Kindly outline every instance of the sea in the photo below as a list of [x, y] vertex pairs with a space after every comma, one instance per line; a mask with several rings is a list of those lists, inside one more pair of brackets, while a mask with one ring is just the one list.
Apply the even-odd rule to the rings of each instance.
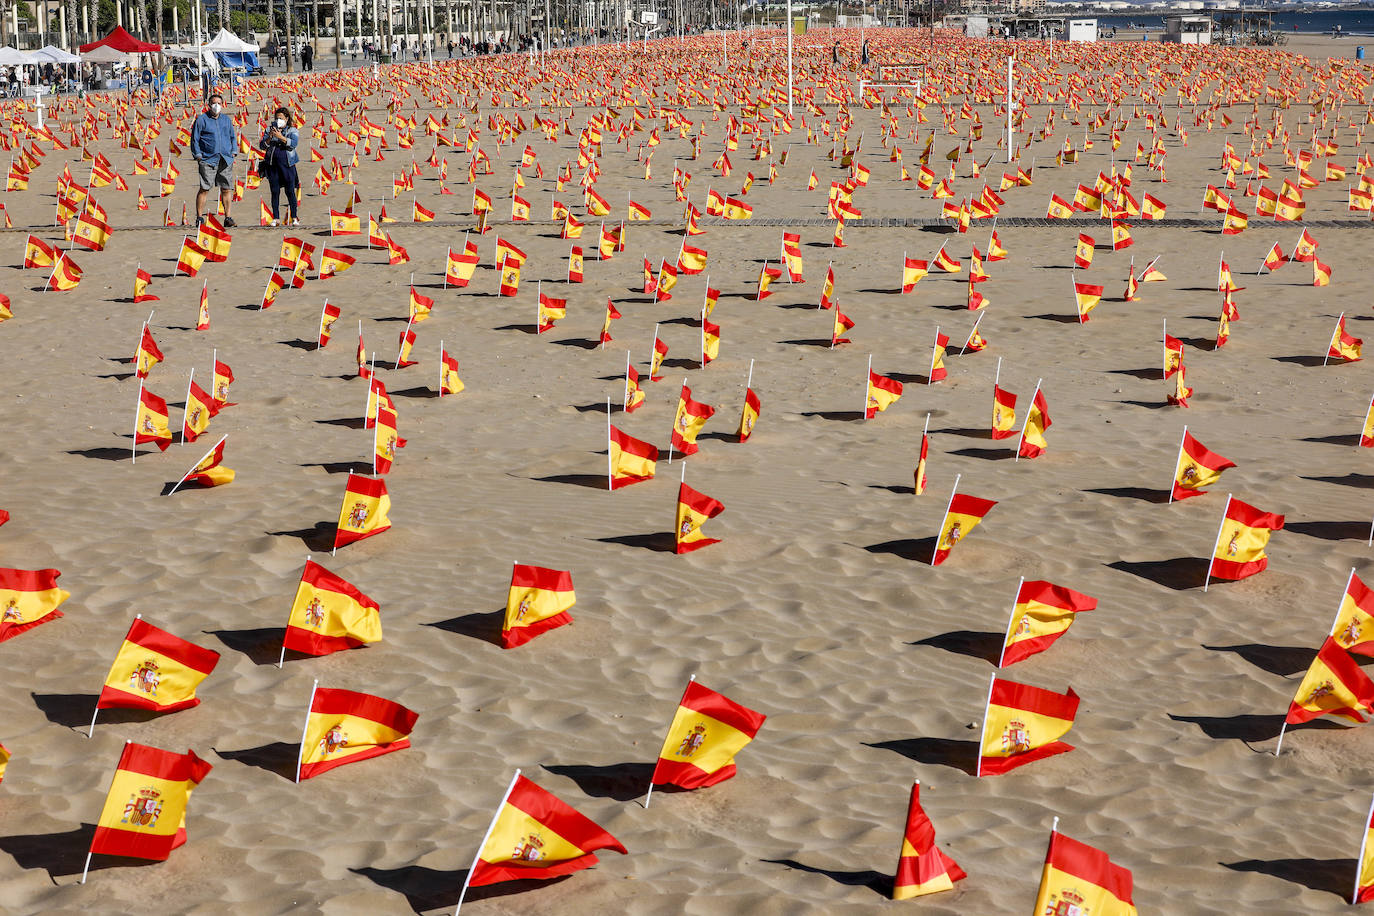
[[[1341, 35], [1374, 39], [1374, 9], [1362, 9], [1344, 10], [1294, 10], [1276, 11], [1272, 13], [1272, 29], [1277, 32], [1331, 33], [1339, 24]], [[1075, 18], [1098, 18], [1099, 31], [1115, 27], [1120, 30], [1144, 28], [1152, 32], [1162, 31], [1165, 13], [1152, 11], [1103, 14], [1084, 13], [1068, 14]], [[1202, 10], [1181, 12], [1211, 13], [1219, 27], [1228, 19], [1239, 29], [1241, 10]], [[1265, 23], [1258, 28], [1266, 28], [1271, 14], [1245, 10], [1246, 29], [1253, 30], [1257, 26], [1251, 23]]]

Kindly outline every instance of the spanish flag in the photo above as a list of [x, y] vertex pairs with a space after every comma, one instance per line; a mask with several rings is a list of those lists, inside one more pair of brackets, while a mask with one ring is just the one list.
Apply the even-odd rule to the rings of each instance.
[[738, 431], [738, 437], [741, 444], [747, 442], [751, 436], [761, 412], [761, 402], [758, 396], [751, 387], [746, 389], [745, 399]]
[[111, 232], [110, 226], [89, 210], [81, 212], [72, 241], [92, 251], [103, 251], [110, 238]]
[[363, 221], [359, 215], [345, 210], [336, 210], [330, 209], [330, 235], [363, 235]]
[[651, 211], [646, 207], [630, 199], [628, 206], [627, 221], [646, 221], [651, 219]]
[[231, 247], [232, 237], [214, 215], [208, 215], [199, 228], [196, 241], [198, 246], [205, 251], [205, 260], [215, 263], [226, 262]]
[[1077, 267], [1087, 269], [1091, 266], [1095, 250], [1095, 240], [1090, 236], [1080, 233], [1077, 238], [1074, 259], [1074, 263]]
[[734, 197], [727, 197], [721, 215], [725, 220], [747, 220], [753, 217], [753, 206]]
[[546, 879], [562, 876], [598, 864], [594, 851], [609, 848], [623, 854], [628, 851], [615, 837], [556, 797], [524, 777], [518, 771], [494, 817], [485, 840], [469, 873], [467, 886], [484, 886], [511, 880]]
[[702, 346], [702, 366], [718, 358], [720, 349], [721, 331], [720, 326], [707, 320], [703, 317], [701, 324]]
[[1015, 409], [1017, 401], [1017, 395], [1001, 388], [995, 383], [994, 388], [994, 406], [992, 414], [991, 438], [995, 440], [1008, 438], [1015, 434]]
[[913, 493], [918, 496], [924, 493], [927, 482], [926, 469], [930, 442], [928, 433], [923, 432], [917, 465], [914, 471], [914, 482]]
[[203, 487], [211, 487], [229, 483], [235, 479], [235, 471], [222, 465], [224, 450], [228, 435], [226, 435], [190, 469], [178, 484], [177, 488], [186, 482], [195, 483]]
[[1164, 333], [1163, 348], [1163, 366], [1164, 378], [1168, 379], [1177, 371], [1182, 364], [1184, 344], [1179, 340], [1166, 332]]
[[1374, 397], [1371, 402], [1366, 414], [1359, 444], [1363, 447], [1374, 447]]
[[57, 249], [36, 236], [31, 234], [27, 237], [23, 267], [28, 268], [53, 266], [59, 255]]
[[464, 390], [465, 386], [458, 374], [459, 363], [457, 358], [449, 354], [441, 346], [440, 371], [440, 397], [459, 393]]
[[1018, 448], [1017, 457], [1035, 458], [1043, 454], [1048, 444], [1043, 433], [1052, 425], [1043, 392], [1038, 385], [1022, 428], [1022, 435]]
[[1076, 613], [1094, 610], [1097, 606], [1097, 599], [1043, 580], [1021, 582], [1009, 623], [998, 667], [1005, 667], [1045, 650], [1066, 631], [1074, 621]]
[[3, 744], [0, 744], [0, 782], [3, 782], [4, 774], [11, 756], [10, 752], [5, 748]]
[[994, 674], [984, 722], [977, 776], [1003, 774], [1023, 765], [1070, 751], [1073, 747], [1057, 740], [1071, 729], [1079, 704], [1079, 698], [1071, 688], [1064, 694], [1000, 679]]
[[1350, 652], [1367, 656], [1374, 656], [1374, 592], [1360, 578], [1352, 567], [1337, 616], [1332, 626], [1331, 636], [1341, 647]]
[[928, 263], [924, 260], [904, 256], [902, 287], [902, 293], [910, 293], [916, 284], [928, 274]]
[[217, 414], [219, 408], [211, 396], [192, 380], [188, 385], [188, 393], [183, 415], [182, 442], [195, 440], [209, 428], [211, 418]]
[[324, 279], [332, 277], [346, 270], [355, 265], [356, 258], [345, 253], [326, 247], [323, 251], [319, 271], [319, 278]]
[[1296, 262], [1310, 262], [1316, 260], [1316, 253], [1319, 243], [1310, 233], [1307, 229], [1304, 229], [1295, 245], [1291, 259]]
[[82, 268], [63, 251], [58, 256], [45, 289], [53, 291], [66, 291], [76, 288], [81, 281], [83, 274]]
[[205, 331], [210, 329], [210, 317], [208, 291], [208, 280], [203, 286], [199, 299], [197, 322], [195, 326], [195, 330], [200, 331]]
[[1236, 466], [1233, 462], [1209, 450], [1191, 435], [1185, 427], [1180, 447], [1170, 501], [1185, 499], [1208, 492], [1202, 488], [1216, 484], [1223, 471]]
[[512, 255], [505, 258], [500, 269], [499, 294], [504, 297], [512, 297], [517, 295], [520, 279], [522, 260]]
[[1229, 497], [1223, 521], [1209, 569], [1208, 578], [1239, 580], [1259, 573], [1267, 567], [1267, 558], [1264, 551], [1272, 532], [1284, 528], [1284, 516], [1260, 511], [1242, 501]]
[[378, 604], [350, 583], [311, 560], [307, 559], [289, 615], [283, 644], [283, 648], [313, 656], [319, 656], [380, 641], [383, 635]]
[[852, 342], [849, 338], [840, 336], [855, 327], [855, 322], [843, 313], [836, 306], [835, 314], [832, 326], [832, 334], [831, 349], [840, 344], [846, 344]]
[[891, 899], [902, 900], [953, 889], [954, 883], [967, 877], [966, 873], [950, 858], [935, 846], [935, 828], [921, 806], [919, 798], [920, 784], [918, 780], [912, 786], [902, 844]]
[[1081, 283], [1074, 281], [1074, 291], [1078, 316], [1081, 323], [1086, 323], [1090, 312], [1097, 306], [1104, 292], [1104, 287], [1100, 285]]
[[326, 299], [322, 308], [317, 341], [317, 349], [322, 349], [326, 346], [332, 335], [332, 327], [341, 315], [341, 310], [340, 306], [330, 304]]
[[610, 426], [610, 488], [614, 490], [642, 481], [652, 479], [655, 473], [655, 464], [659, 456], [659, 452], [656, 446], [628, 435], [614, 426]]
[[448, 252], [445, 276], [445, 285], [460, 288], [466, 287], [470, 281], [479, 262], [478, 250], [475, 243], [468, 242], [463, 252], [456, 255], [451, 247]]
[[948, 255], [945, 251], [945, 247], [943, 244], [932, 261], [933, 265], [946, 273], [959, 273], [962, 269], [962, 265], [959, 260]]
[[996, 503], [995, 501], [957, 493], [958, 478], [956, 476], [956, 491], [952, 496], [940, 528], [932, 558], [932, 565], [938, 566], [944, 562], [956, 545], [976, 527]]
[[929, 382], [933, 383], [947, 378], [948, 373], [944, 364], [944, 360], [949, 342], [949, 335], [941, 334], [937, 328], [935, 342], [933, 346], [931, 370], [929, 376]]
[[168, 407], [164, 399], [153, 394], [145, 388], [140, 387], [139, 400], [136, 415], [136, 426], [135, 445], [151, 442], [156, 444], [161, 451], [165, 451], [171, 444], [173, 436], [169, 427]]
[[610, 333], [612, 321], [623, 317], [615, 307], [609, 297], [606, 302], [606, 309], [599, 341], [603, 345], [614, 340]]
[[1327, 713], [1357, 723], [1366, 721], [1362, 713], [1374, 710], [1374, 684], [1344, 648], [1332, 637], [1327, 637], [1310, 666], [1296, 692], [1285, 719], [1285, 725], [1307, 722]]
[[202, 701], [195, 695], [196, 688], [213, 670], [220, 658], [219, 653], [196, 645], [149, 624], [140, 615], [132, 623], [106, 679], [97, 703], [97, 709], [126, 708], [171, 712], [194, 707]]
[[656, 333], [653, 349], [651, 356], [649, 372], [651, 382], [652, 381], [662, 380], [663, 376], [657, 374], [660, 370], [663, 362], [669, 349], [668, 345], [658, 337]]
[[735, 755], [755, 737], [767, 717], [741, 705], [691, 679], [686, 688], [670, 726], [651, 778], [652, 785], [671, 785], [686, 789], [694, 789], [715, 785], [736, 775]]
[[8, 320], [13, 317], [11, 301], [7, 295], [0, 294], [0, 321]]
[[695, 490], [681, 482], [678, 496], [675, 529], [675, 553], [681, 554], [693, 551], [712, 544], [719, 543], [719, 539], [707, 538], [700, 532], [704, 522], [719, 515], [725, 508], [722, 503]]
[[684, 382], [676, 412], [671, 437], [671, 447], [684, 457], [694, 454], [699, 450], [695, 440], [706, 422], [715, 412], [715, 408], [694, 400], [690, 389]]
[[313, 693], [299, 757], [297, 781], [314, 777], [336, 767], [383, 755], [410, 747], [409, 737], [418, 718], [417, 713], [389, 700], [350, 690], [316, 688]]
[[1262, 266], [1272, 273], [1289, 261], [1276, 241], [1266, 255]]
[[[1366, 822], [1366, 826], [1362, 834], [1360, 854], [1357, 860], [1358, 870], [1355, 890], [1351, 900], [1352, 904], [1364, 903], [1374, 899], [1374, 843], [1369, 842], [1374, 834], [1374, 800], [1371, 800], [1371, 806]], [[0, 768], [3, 767], [4, 750], [0, 746]]]
[[512, 195], [512, 221], [528, 221], [530, 217], [530, 206], [528, 201], [518, 195]]
[[610, 207], [604, 199], [592, 189], [589, 187], [585, 190], [584, 199], [584, 204], [586, 209], [590, 215], [598, 217], [604, 217], [610, 214]]
[[391, 505], [384, 481], [350, 473], [337, 525], [334, 549], [383, 532], [391, 527], [388, 515]]
[[1337, 359], [1347, 362], [1360, 361], [1361, 355], [1362, 339], [1354, 337], [1346, 332], [1345, 323], [1345, 313], [1342, 313], [1338, 319], [1328, 349], [1327, 359]]
[[223, 408], [236, 405], [228, 402], [229, 386], [234, 382], [235, 378], [231, 368], [228, 364], [222, 361], [216, 360], [214, 364], [212, 395], [219, 408]]
[[124, 747], [103, 808], [98, 820], [90, 850], [92, 854], [113, 855], [165, 861], [172, 850], [186, 842], [186, 811], [191, 793], [213, 767], [191, 751], [181, 755], [128, 741]]
[[570, 572], [516, 563], [513, 569], [502, 632], [502, 647], [506, 649], [514, 648], [549, 630], [573, 622], [567, 611], [575, 604], [575, 594]]
[[413, 201], [412, 218], [412, 222], [428, 222], [435, 220], [435, 213], [422, 205], [416, 200]]
[[628, 353], [627, 354], [626, 386], [623, 402], [624, 409], [627, 413], [632, 412], [642, 405], [646, 398], [646, 393], [641, 386], [641, 379], [637, 370], [629, 364]]
[[1130, 871], [1111, 862], [1106, 853], [1054, 831], [1051, 836], [1034, 911], [1038, 914], [1090, 914], [1094, 916], [1136, 916], [1137, 912], [1132, 900], [1133, 882]]
[[396, 450], [405, 445], [405, 440], [398, 436], [398, 417], [394, 409], [379, 405], [376, 414], [374, 433], [374, 474], [379, 476], [388, 473], [396, 457]]
[[188, 237], [185, 237], [179, 254], [177, 270], [184, 273], [190, 277], [195, 277], [207, 258], [206, 249]]
[[537, 333], [541, 334], [554, 328], [556, 321], [566, 318], [566, 310], [567, 300], [549, 296], [540, 292], [538, 296], [538, 316]]
[[1070, 203], [1065, 201], [1056, 194], [1052, 193], [1047, 209], [1047, 219], [1064, 219], [1073, 216], [1074, 209]]
[[56, 569], [28, 570], [0, 568], [0, 642], [6, 641], [27, 630], [62, 616], [57, 609], [71, 594], [56, 585], [61, 573]]
[[874, 372], [869, 368], [867, 375], [867, 383], [865, 419], [871, 419], [878, 413], [883, 411], [900, 399], [903, 391], [903, 383]]
[[144, 323], [140, 341], [133, 360], [136, 368], [136, 377], [143, 379], [147, 377], [152, 367], [163, 360], [164, 356], [154, 339], [149, 327]]

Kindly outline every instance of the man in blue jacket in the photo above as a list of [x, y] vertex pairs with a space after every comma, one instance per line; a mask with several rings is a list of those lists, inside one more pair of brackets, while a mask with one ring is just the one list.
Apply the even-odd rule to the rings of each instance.
[[237, 140], [232, 120], [223, 110], [223, 97], [216, 93], [210, 96], [208, 108], [197, 116], [192, 128], [191, 141], [191, 152], [198, 165], [199, 177], [199, 190], [196, 197], [196, 226], [200, 225], [204, 216], [207, 196], [212, 187], [217, 187], [225, 216], [224, 224], [227, 228], [237, 225], [229, 215], [233, 197], [234, 185], [233, 165]]

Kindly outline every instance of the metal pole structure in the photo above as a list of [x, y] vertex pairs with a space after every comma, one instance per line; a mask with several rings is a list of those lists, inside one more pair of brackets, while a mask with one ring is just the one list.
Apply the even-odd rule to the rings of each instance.
[[1007, 68], [1006, 121], [1007, 126], [1006, 141], [1006, 162], [1011, 163], [1014, 142], [1013, 137], [1012, 106], [1014, 53], [1008, 57]]
[[786, 19], [785, 26], [787, 33], [788, 102], [789, 115], [793, 113], [793, 42], [792, 9], [791, 0], [787, 0], [786, 9]]

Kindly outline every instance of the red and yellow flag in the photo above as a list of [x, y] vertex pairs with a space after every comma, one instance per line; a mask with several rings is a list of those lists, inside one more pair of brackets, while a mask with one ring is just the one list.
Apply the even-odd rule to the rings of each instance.
[[151, 442], [157, 445], [160, 450], [165, 451], [173, 441], [169, 425], [169, 413], [166, 400], [153, 394], [145, 388], [141, 387], [136, 415], [136, 426], [135, 445]]
[[904, 387], [901, 382], [874, 372], [870, 369], [868, 373], [868, 378], [866, 400], [865, 419], [873, 418], [878, 413], [883, 411], [900, 399]]
[[329, 217], [330, 236], [353, 235], [361, 234], [361, 219], [359, 214], [331, 209]]
[[2, 783], [8, 763], [11, 758], [11, 754], [3, 744], [0, 744], [0, 783]]
[[8, 641], [24, 631], [64, 615], [57, 609], [71, 594], [56, 585], [61, 573], [56, 569], [28, 570], [0, 568], [0, 642]]
[[924, 493], [927, 482], [926, 469], [930, 442], [928, 433], [923, 432], [917, 465], [914, 471], [914, 495], [920, 496]]
[[698, 450], [696, 439], [706, 422], [715, 413], [715, 407], [693, 400], [690, 388], [684, 382], [680, 395], [671, 435], [671, 447], [680, 454], [684, 456], [695, 454]]
[[1369, 588], [1352, 569], [1337, 617], [1332, 626], [1331, 637], [1340, 646], [1350, 652], [1367, 656], [1374, 656], [1374, 591]]
[[947, 379], [947, 369], [944, 364], [944, 359], [949, 342], [949, 336], [939, 332], [937, 327], [936, 337], [933, 346], [931, 368], [928, 380], [932, 383]]
[[217, 414], [219, 408], [214, 399], [192, 380], [188, 385], [188, 394], [184, 410], [182, 436], [183, 441], [194, 441], [209, 428], [211, 418]]
[[688, 683], [668, 731], [650, 782], [655, 785], [673, 785], [687, 790], [711, 786], [733, 777], [736, 772], [735, 755], [755, 737], [767, 717], [693, 681]]
[[739, 427], [737, 432], [740, 443], [747, 442], [753, 431], [761, 412], [761, 400], [751, 387], [746, 389], [745, 398]]
[[341, 315], [341, 307], [331, 304], [326, 300], [322, 308], [317, 344], [317, 348], [322, 349], [326, 346], [332, 335], [332, 327]]
[[1094, 610], [1097, 606], [1097, 599], [1043, 580], [1024, 581], [1019, 589], [1009, 623], [998, 667], [1005, 667], [1045, 650], [1069, 629], [1075, 618], [1076, 613]]
[[1094, 916], [1136, 916], [1137, 911], [1133, 902], [1133, 879], [1130, 871], [1111, 862], [1106, 853], [1057, 832], [1052, 832], [1034, 910], [1035, 914], [1066, 914], [1090, 914]]
[[379, 605], [353, 585], [314, 562], [307, 559], [289, 615], [283, 644], [284, 648], [313, 656], [320, 656], [381, 641], [382, 633]]
[[390, 700], [350, 690], [317, 688], [313, 694], [299, 757], [298, 781], [311, 778], [339, 766], [402, 750], [411, 746], [409, 738], [419, 714]]
[[136, 368], [136, 377], [142, 379], [147, 377], [152, 367], [163, 360], [164, 356], [153, 337], [150, 328], [145, 324], [142, 331], [140, 342], [135, 354], [134, 361]]
[[1184, 429], [1172, 490], [1171, 500], [1179, 500], [1207, 493], [1204, 488], [1217, 482], [1223, 471], [1236, 466], [1233, 462], [1209, 450]]
[[953, 889], [954, 883], [967, 877], [966, 873], [948, 856], [935, 846], [935, 828], [921, 806], [919, 798], [920, 784], [918, 780], [912, 786], [903, 838], [893, 887], [892, 900], [904, 900]]
[[1017, 401], [1017, 395], [1001, 388], [995, 383], [994, 388], [994, 406], [992, 414], [991, 438], [995, 440], [1008, 438], [1015, 434], [1015, 409]]
[[1104, 292], [1104, 287], [1100, 285], [1081, 283], [1075, 281], [1073, 285], [1077, 310], [1080, 323], [1086, 323], [1090, 312], [1097, 306]]
[[441, 349], [440, 369], [440, 397], [458, 393], [464, 390], [465, 386], [458, 374], [459, 362], [457, 358], [447, 353], [446, 349]]
[[575, 603], [576, 599], [570, 572], [516, 563], [513, 569], [502, 632], [502, 647], [508, 649], [516, 647], [547, 631], [572, 622], [572, 618], [567, 612]]
[[236, 476], [234, 470], [226, 467], [222, 464], [227, 434], [189, 470], [178, 486], [185, 483], [194, 483], [204, 487], [212, 487], [232, 482]]
[[908, 257], [904, 258], [902, 285], [902, 293], [910, 293], [916, 284], [928, 274], [928, 261]]
[[213, 670], [220, 658], [219, 653], [196, 645], [149, 624], [139, 617], [133, 621], [105, 681], [96, 708], [130, 708], [168, 712], [194, 707], [202, 701], [195, 695], [196, 688]]
[[191, 751], [179, 754], [130, 742], [125, 745], [96, 827], [90, 853], [165, 861], [172, 850], [186, 842], [186, 811], [191, 793], [213, 768]]
[[675, 538], [675, 553], [682, 554], [693, 551], [712, 544], [718, 543], [720, 539], [704, 537], [701, 530], [704, 523], [724, 511], [724, 504], [699, 492], [681, 482], [678, 497], [674, 534]]
[[350, 473], [338, 520], [334, 548], [382, 533], [391, 527], [388, 515], [391, 504], [384, 481]]
[[483, 886], [511, 880], [554, 878], [593, 866], [599, 861], [593, 852], [602, 849], [611, 849], [623, 854], [628, 851], [612, 835], [556, 797], [521, 775], [516, 775], [493, 820], [486, 839], [469, 874], [468, 886]]
[[1239, 580], [1259, 573], [1267, 567], [1265, 549], [1272, 532], [1284, 528], [1284, 516], [1273, 513], [1265, 513], [1237, 499], [1229, 498], [1223, 521], [1209, 569], [1208, 577], [1230, 580]]
[[1064, 694], [1000, 679], [994, 675], [984, 722], [977, 775], [999, 775], [1026, 764], [1072, 750], [1072, 746], [1057, 740], [1071, 729], [1079, 704], [1079, 698], [1071, 688]]
[[1095, 241], [1091, 236], [1081, 233], [1077, 236], [1074, 259], [1074, 263], [1077, 267], [1085, 269], [1090, 268], [1095, 250]]
[[82, 268], [64, 252], [59, 254], [55, 263], [46, 288], [55, 291], [66, 291], [76, 288], [81, 281], [83, 274]]
[[941, 565], [960, 540], [968, 535], [970, 531], [980, 523], [991, 508], [996, 505], [996, 501], [956, 493], [952, 497], [943, 520], [932, 557], [932, 565]]
[[1285, 719], [1285, 724], [1295, 724], [1309, 721], [1322, 715], [1329, 714], [1358, 723], [1366, 721], [1362, 713], [1374, 710], [1374, 684], [1349, 654], [1334, 638], [1328, 636], [1310, 666], [1296, 692]]
[[617, 489], [653, 478], [655, 473], [655, 464], [659, 456], [659, 452], [656, 446], [628, 435], [616, 427], [610, 426], [610, 489]]
[[1023, 426], [1021, 439], [1018, 449], [1018, 457], [1036, 458], [1046, 450], [1048, 444], [1043, 433], [1052, 425], [1043, 391], [1038, 386]]
[[1345, 314], [1342, 313], [1336, 324], [1329, 346], [1327, 358], [1341, 360], [1347, 362], [1360, 361], [1361, 355], [1362, 339], [1354, 337], [1347, 333], [1345, 325]]

